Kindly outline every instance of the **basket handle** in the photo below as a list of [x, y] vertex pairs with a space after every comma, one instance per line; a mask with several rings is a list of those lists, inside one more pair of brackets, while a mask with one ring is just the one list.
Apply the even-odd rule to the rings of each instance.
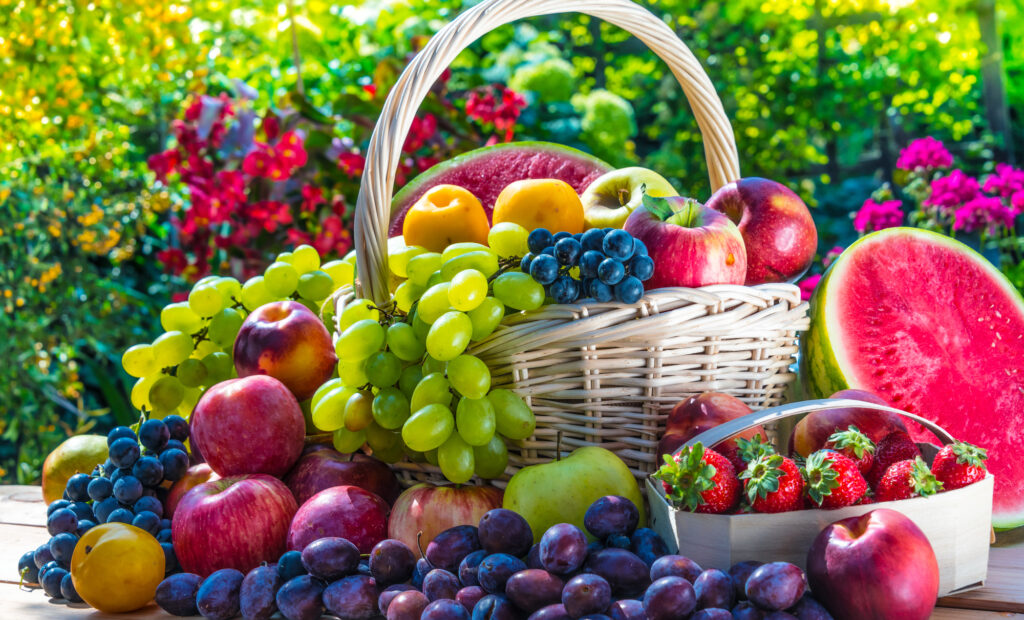
[[703, 138], [712, 191], [740, 177], [738, 156], [732, 127], [711, 81], [691, 51], [664, 22], [644, 8], [628, 0], [485, 0], [465, 12], [434, 35], [403, 72], [389, 94], [370, 140], [356, 206], [354, 231], [360, 287], [363, 296], [382, 304], [389, 299], [387, 241], [392, 196], [397, 168], [402, 158], [402, 147], [417, 110], [432, 86], [457, 55], [474, 41], [495, 28], [523, 18], [574, 11], [599, 18], [622, 28], [640, 39], [666, 63], [680, 84], [691, 106]]
[[832, 409], [853, 407], [894, 413], [918, 423], [933, 433], [945, 444], [953, 443], [955, 439], [945, 430], [933, 422], [915, 414], [910, 413], [885, 405], [849, 399], [819, 399], [782, 405], [757, 411], [716, 426], [692, 438], [681, 446], [675, 454], [679, 453], [683, 448], [691, 446], [699, 441], [708, 446], [713, 446], [739, 433], [759, 425], [803, 414]]

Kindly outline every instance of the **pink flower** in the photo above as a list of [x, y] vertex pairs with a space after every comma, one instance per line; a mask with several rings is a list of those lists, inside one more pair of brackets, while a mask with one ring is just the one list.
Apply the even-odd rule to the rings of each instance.
[[343, 255], [348, 252], [351, 246], [351, 237], [349, 231], [345, 228], [341, 218], [336, 215], [331, 215], [324, 219], [321, 226], [321, 229], [313, 243], [313, 245], [321, 255], [330, 254]]
[[408, 153], [412, 153], [422, 147], [431, 138], [437, 133], [437, 120], [435, 116], [428, 113], [422, 117], [414, 117], [408, 134], [404, 143], [403, 150]]
[[896, 167], [903, 170], [913, 171], [920, 168], [927, 169], [945, 169], [951, 167], [953, 163], [952, 156], [941, 141], [929, 136], [914, 141], [900, 152]]
[[1024, 213], [1024, 191], [1020, 191], [1013, 194], [1011, 198], [1011, 205], [1016, 213]]
[[155, 173], [158, 180], [165, 183], [167, 182], [167, 175], [175, 171], [180, 162], [180, 155], [176, 148], [167, 150], [150, 156], [147, 161], [148, 167]]
[[825, 255], [823, 259], [823, 266], [827, 268], [843, 252], [844, 248], [840, 246], [835, 246], [828, 251]]
[[187, 260], [183, 251], [177, 248], [168, 248], [157, 253], [156, 257], [159, 262], [163, 264], [165, 271], [176, 274], [180, 274], [187, 265]]
[[998, 164], [994, 175], [989, 176], [984, 183], [983, 190], [988, 193], [997, 195], [1003, 198], [1010, 198], [1015, 194], [1024, 190], [1024, 170], [1016, 169], [1007, 164]]
[[991, 235], [995, 234], [999, 227], [1011, 228], [1015, 215], [1013, 210], [1003, 204], [999, 198], [980, 196], [966, 203], [954, 212], [953, 230], [962, 230], [969, 233], [984, 228]]
[[853, 226], [859, 233], [871, 232], [901, 225], [903, 221], [902, 202], [894, 200], [878, 203], [869, 197], [855, 216]]
[[809, 300], [822, 277], [822, 274], [814, 274], [807, 277], [798, 283], [801, 293], [801, 298], [804, 300]]
[[980, 193], [978, 180], [967, 175], [960, 169], [956, 169], [946, 176], [935, 179], [931, 185], [931, 195], [922, 203], [926, 206], [936, 207], [939, 212], [945, 215], [949, 215], [962, 205], [976, 198]]
[[356, 177], [361, 175], [365, 167], [366, 161], [364, 156], [358, 153], [341, 153], [338, 158], [338, 167], [346, 174], [351, 177]]

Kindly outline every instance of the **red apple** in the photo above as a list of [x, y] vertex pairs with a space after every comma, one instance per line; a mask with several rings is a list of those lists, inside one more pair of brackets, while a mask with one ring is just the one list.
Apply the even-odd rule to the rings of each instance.
[[300, 506], [314, 495], [327, 488], [348, 485], [360, 487], [378, 495], [390, 505], [396, 500], [401, 491], [398, 480], [387, 464], [360, 453], [353, 455], [341, 453], [329, 448], [307, 450], [283, 480], [293, 493]]
[[420, 483], [404, 491], [393, 505], [388, 527], [389, 537], [403, 542], [412, 549], [418, 549], [417, 533], [422, 531], [421, 545], [424, 551], [431, 540], [445, 530], [460, 525], [477, 525], [483, 515], [490, 510], [502, 507], [503, 491], [493, 486], [459, 485], [455, 486], [437, 486], [426, 483]]
[[288, 529], [297, 508], [294, 498], [282, 482], [268, 475], [256, 474], [225, 478], [200, 484], [186, 493], [177, 506], [172, 523], [173, 544], [176, 557], [185, 571], [205, 576], [219, 569], [234, 568], [245, 573], [264, 562], [275, 562], [286, 551], [285, 542]]
[[235, 365], [239, 378], [254, 375], [268, 375], [278, 379], [288, 387], [299, 401], [309, 399], [318, 387], [330, 378], [338, 361], [330, 335], [322, 321], [301, 303], [294, 301], [283, 301], [263, 305], [248, 315], [237, 334], [233, 349]]
[[192, 489], [202, 483], [219, 480], [220, 476], [210, 468], [209, 464], [205, 463], [201, 463], [191, 467], [186, 471], [185, 475], [174, 483], [169, 490], [167, 498], [164, 504], [164, 517], [168, 518], [172, 518], [176, 508], [185, 494]]
[[[869, 437], [876, 444], [888, 434], [897, 430], [906, 432], [907, 428], [899, 415], [892, 413], [869, 409], [855, 408], [839, 408], [830, 410], [814, 412], [807, 415], [796, 424], [790, 439], [791, 450], [805, 457], [822, 448], [833, 433], [837, 431], [845, 430], [852, 425]], [[889, 405], [885, 400], [870, 392], [862, 390], [849, 389], [837, 392], [830, 397], [836, 399], [842, 398], [863, 401], [883, 405]]]
[[805, 273], [812, 263], [817, 247], [817, 231], [812, 217], [805, 203], [786, 186], [771, 180], [753, 177], [743, 179], [723, 186], [709, 199], [707, 206], [728, 216], [738, 227], [744, 241], [747, 255], [745, 284], [750, 285], [771, 282], [793, 282]]
[[321, 491], [302, 504], [295, 514], [287, 533], [287, 545], [290, 550], [303, 550], [310, 542], [325, 537], [343, 537], [356, 544], [361, 554], [368, 554], [376, 544], [387, 537], [388, 505], [383, 499], [371, 492], [356, 486], [336, 486]]
[[208, 389], [195, 407], [190, 420], [191, 442], [198, 446], [211, 468], [221, 476], [262, 473], [278, 477], [284, 475], [299, 458], [304, 444], [305, 428], [300, 406], [292, 393], [277, 379], [262, 374], [221, 382]]
[[[730, 420], [750, 414], [752, 410], [739, 399], [727, 394], [714, 392], [707, 392], [702, 394], [685, 399], [675, 406], [669, 415], [666, 424], [666, 430], [658, 444], [658, 457], [661, 462], [661, 455], [674, 453], [681, 445], [705, 431]], [[760, 425], [737, 434], [713, 447], [717, 451], [734, 462], [737, 460], [735, 438], [750, 439], [759, 434], [766, 441], [768, 437], [766, 430]]]
[[902, 620], [926, 620], [935, 606], [939, 585], [939, 569], [933, 549], [927, 538], [915, 523], [901, 513], [890, 509], [878, 509], [859, 516], [840, 520], [826, 527], [813, 541], [807, 555], [807, 576], [815, 598], [823, 604], [837, 620], [851, 620], [867, 618], [898, 618]]
[[695, 200], [678, 197], [656, 198], [645, 194], [642, 204], [633, 211], [625, 222], [624, 229], [644, 243], [655, 266], [653, 276], [644, 284], [647, 289], [666, 287], [698, 287], [715, 284], [742, 284], [746, 273], [746, 252], [739, 229], [725, 215], [703, 206]]

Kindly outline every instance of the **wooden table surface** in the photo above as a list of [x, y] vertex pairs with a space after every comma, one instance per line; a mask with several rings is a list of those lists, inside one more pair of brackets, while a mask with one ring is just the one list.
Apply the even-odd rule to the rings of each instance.
[[[93, 610], [85, 605], [70, 605], [53, 601], [39, 589], [18, 588], [17, 561], [26, 550], [34, 549], [48, 540], [49, 536], [44, 526], [45, 508], [39, 487], [21, 486], [0, 486], [0, 619], [4, 620], [139, 619], [172, 618], [153, 604], [132, 614], [106, 614]], [[991, 548], [988, 580], [985, 587], [954, 597], [943, 598], [933, 613], [932, 620], [993, 620], [999, 618], [1014, 618], [1024, 620], [1024, 540], [1016, 540], [1005, 546]]]

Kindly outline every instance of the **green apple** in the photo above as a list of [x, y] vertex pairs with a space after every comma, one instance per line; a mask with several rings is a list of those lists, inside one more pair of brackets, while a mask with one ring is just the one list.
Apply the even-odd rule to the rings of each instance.
[[42, 469], [42, 491], [45, 502], [50, 503], [62, 498], [69, 478], [76, 473], [91, 474], [96, 466], [104, 463], [108, 456], [107, 438], [102, 435], [85, 434], [70, 437], [53, 450], [45, 459]]
[[622, 460], [609, 450], [594, 446], [577, 449], [561, 460], [525, 467], [514, 475], [508, 483], [503, 500], [503, 507], [517, 512], [529, 522], [536, 543], [548, 528], [559, 523], [571, 523], [584, 530], [583, 521], [586, 511], [595, 500], [607, 495], [618, 495], [630, 499], [640, 511], [640, 524], [645, 523], [644, 505], [637, 480]]
[[594, 180], [582, 194], [581, 199], [583, 205], [586, 228], [602, 228], [609, 227], [622, 228], [626, 219], [641, 202], [645, 192], [652, 197], [662, 197], [677, 196], [677, 192], [666, 179], [656, 172], [642, 167], [628, 167], [608, 172]]

